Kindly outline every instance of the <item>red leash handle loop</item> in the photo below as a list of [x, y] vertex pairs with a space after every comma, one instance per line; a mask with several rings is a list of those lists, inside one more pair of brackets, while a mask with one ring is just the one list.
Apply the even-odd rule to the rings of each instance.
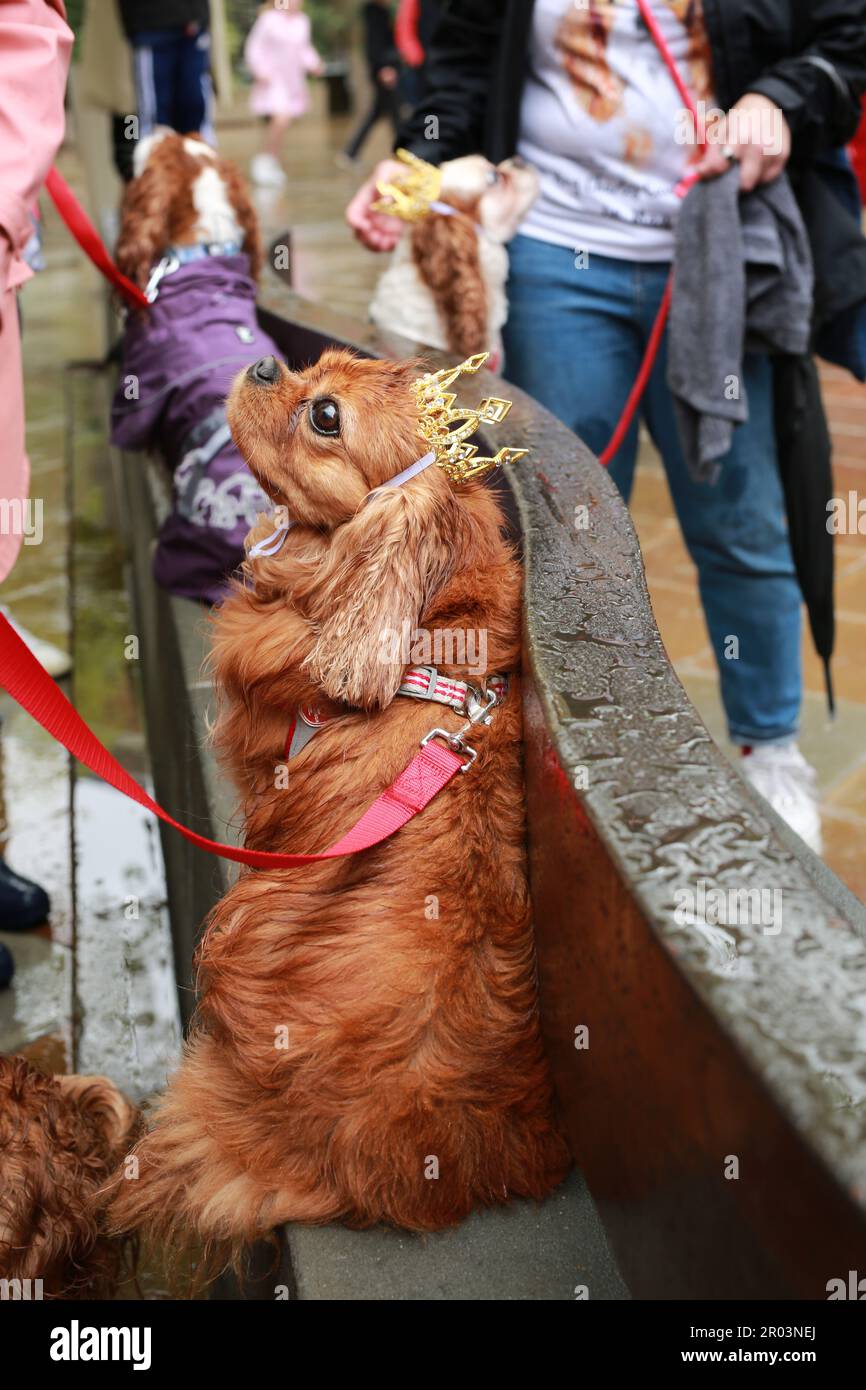
[[[610, 464], [628, 432], [654, 366], [668, 317], [671, 299], [672, 277], [669, 277], [639, 370], [611, 439], [599, 457], [599, 462], [606, 467]], [[638, 9], [675, 84], [684, 103], [691, 113], [697, 130], [698, 113], [695, 101], [683, 79], [671, 51], [647, 0], [637, 0]], [[698, 177], [690, 170], [676, 186], [675, 194], [682, 198]]]
[[167, 813], [113, 757], [50, 678], [2, 613], [0, 613], [0, 686], [52, 736], [92, 772], [181, 833], [187, 840], [211, 854], [257, 868], [289, 868], [360, 852], [388, 838], [422, 810], [465, 764], [463, 760], [448, 748], [431, 742], [423, 745], [407, 767], [335, 844], [320, 853], [296, 854], [250, 850], [217, 842], [190, 830]]
[[142, 290], [124, 275], [113, 262], [98, 233], [66, 181], [54, 166], [46, 176], [45, 187], [67, 228], [90, 259], [108, 281], [116, 287], [132, 307], [149, 308], [148, 302]]

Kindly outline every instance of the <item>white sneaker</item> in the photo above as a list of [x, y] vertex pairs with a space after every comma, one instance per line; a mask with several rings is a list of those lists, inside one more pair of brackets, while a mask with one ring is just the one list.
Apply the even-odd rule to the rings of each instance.
[[268, 187], [282, 187], [286, 181], [286, 175], [276, 158], [268, 153], [260, 153], [252, 159], [250, 167], [251, 176], [254, 182], [260, 185]]
[[743, 756], [740, 766], [741, 773], [757, 791], [817, 855], [822, 854], [822, 840], [815, 771], [802, 755], [796, 743], [783, 745], [773, 744], [756, 745], [749, 754]]
[[69, 654], [53, 644], [36, 636], [17, 622], [5, 605], [0, 605], [0, 610], [46, 672], [55, 680], [69, 674], [72, 668], [72, 662]]

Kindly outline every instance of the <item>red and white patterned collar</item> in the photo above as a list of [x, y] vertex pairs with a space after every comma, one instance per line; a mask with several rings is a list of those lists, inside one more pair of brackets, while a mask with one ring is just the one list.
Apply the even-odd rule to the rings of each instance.
[[[478, 688], [471, 683], [440, 675], [434, 666], [419, 666], [408, 668], [397, 693], [444, 704], [462, 713], [467, 713], [470, 696], [478, 694]], [[483, 682], [484, 689], [495, 693], [499, 701], [507, 690], [508, 676], [496, 674], [485, 678]]]
[[[396, 694], [442, 704], [468, 716], [490, 696], [499, 704], [508, 691], [508, 675], [494, 674], [482, 679], [479, 685], [442, 675], [432, 666], [409, 667]], [[349, 711], [343, 708], [330, 712], [307, 704], [295, 711], [285, 743], [284, 758], [288, 761], [302, 751], [317, 731], [328, 723]]]

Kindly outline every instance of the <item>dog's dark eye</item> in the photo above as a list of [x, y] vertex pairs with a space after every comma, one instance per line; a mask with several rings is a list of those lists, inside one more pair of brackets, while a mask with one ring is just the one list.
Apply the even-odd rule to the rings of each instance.
[[313, 428], [317, 433], [328, 436], [335, 436], [340, 434], [340, 415], [337, 403], [332, 398], [324, 397], [316, 400], [311, 403], [309, 414], [310, 422]]

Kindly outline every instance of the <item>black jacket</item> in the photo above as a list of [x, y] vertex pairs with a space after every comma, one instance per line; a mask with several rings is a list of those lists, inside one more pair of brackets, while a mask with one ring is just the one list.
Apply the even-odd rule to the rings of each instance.
[[209, 27], [209, 0], [120, 0], [120, 11], [125, 32], [131, 36], [138, 32], [151, 30], [181, 28], [191, 23], [197, 24], [200, 29], [205, 30]]
[[[781, 108], [793, 134], [789, 173], [807, 226], [815, 262], [815, 323], [818, 330], [846, 308], [866, 298], [866, 246], [857, 223], [817, 173], [816, 158], [844, 144], [854, 135], [860, 116], [860, 96], [866, 88], [866, 0], [703, 0], [704, 18], [711, 50], [716, 104], [727, 111], [747, 90], [764, 94]], [[400, 131], [396, 142], [432, 163], [479, 151], [496, 163], [515, 152], [534, 0], [446, 0], [427, 53], [425, 98]], [[425, 138], [430, 113], [438, 118], [438, 139]]]

